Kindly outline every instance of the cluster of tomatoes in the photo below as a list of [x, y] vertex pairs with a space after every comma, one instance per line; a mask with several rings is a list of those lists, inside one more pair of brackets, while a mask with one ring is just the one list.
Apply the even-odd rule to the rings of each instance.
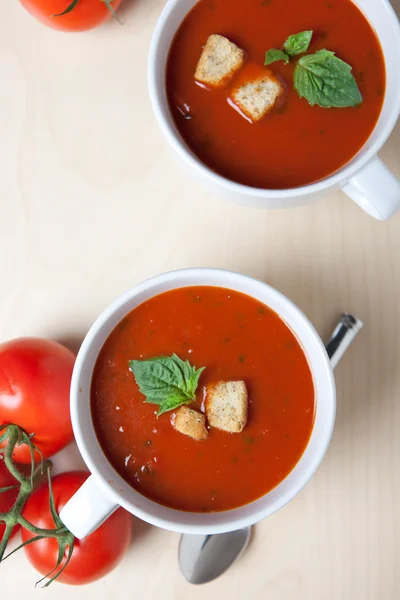
[[[45, 458], [51, 457], [73, 440], [69, 409], [69, 388], [75, 357], [69, 350], [59, 344], [47, 340], [21, 339], [0, 345], [0, 425], [14, 423], [29, 433], [34, 433], [33, 442]], [[71, 584], [89, 583], [105, 575], [119, 562], [129, 545], [131, 538], [131, 516], [120, 508], [100, 528], [83, 540], [75, 540], [72, 558], [57, 580]], [[21, 0], [21, 4], [34, 16], [47, 25], [65, 31], [82, 31], [96, 27], [115, 15], [122, 0]], [[48, 485], [44, 484], [35, 490], [25, 505], [23, 515], [30, 523], [42, 529], [54, 529], [54, 520], [50, 510]], [[58, 556], [58, 544], [56, 539], [50, 537], [39, 540], [24, 547], [26, 555], [39, 572], [45, 575], [54, 569]], [[53, 477], [52, 486], [56, 509], [58, 513], [89, 475], [83, 472], [70, 472]], [[0, 514], [12, 509], [18, 494], [17, 488], [0, 493]], [[16, 446], [13, 458], [19, 465], [28, 465], [31, 461], [29, 446], [25, 445]], [[0, 455], [0, 489], [13, 486], [17, 483], [6, 467]], [[22, 528], [22, 542], [27, 542], [35, 536], [29, 531]], [[5, 525], [0, 522], [0, 542], [5, 531]], [[18, 534], [17, 528], [13, 528], [13, 538]]]
[[[73, 439], [69, 408], [69, 394], [71, 378], [75, 357], [71, 351], [56, 342], [30, 338], [10, 341], [0, 345], [0, 425], [15, 424], [33, 436], [32, 441], [45, 458], [49, 458], [70, 443]], [[82, 584], [91, 582], [107, 574], [123, 557], [131, 541], [132, 521], [130, 514], [120, 508], [96, 531], [83, 540], [75, 540], [72, 557], [57, 580], [68, 584]], [[49, 487], [46, 481], [34, 490], [23, 509], [23, 517], [37, 528], [50, 529], [56, 527], [50, 510]], [[24, 547], [25, 553], [32, 564], [43, 576], [54, 570], [58, 556], [58, 541], [50, 537], [38, 540]], [[76, 471], [56, 475], [51, 482], [57, 514], [88, 477], [88, 473]], [[29, 447], [25, 444], [15, 446], [13, 457], [23, 473], [31, 461]], [[0, 494], [0, 513], [6, 513], [12, 509], [18, 493], [17, 487]], [[5, 466], [0, 453], [0, 489], [13, 486], [17, 483]], [[22, 542], [27, 542], [35, 536], [26, 529], [22, 529]], [[0, 542], [6, 527], [0, 523]], [[19, 533], [14, 527], [13, 537]]]
[[[34, 434], [33, 441], [44, 458], [50, 458], [73, 440], [69, 409], [69, 395], [70, 383], [75, 357], [68, 349], [54, 342], [35, 339], [19, 339], [0, 345], [0, 425], [14, 423], [30, 434]], [[88, 583], [105, 575], [121, 560], [131, 541], [131, 516], [125, 511], [119, 508], [100, 528], [83, 540], [75, 540], [72, 557], [56, 581], [72, 584]], [[115, 15], [122, 0], [21, 0], [21, 4], [34, 16], [50, 27], [65, 31], [82, 31], [96, 27]], [[44, 484], [34, 491], [24, 507], [23, 516], [33, 525], [42, 529], [54, 529], [54, 520], [50, 510], [48, 485]], [[24, 547], [27, 557], [40, 573], [46, 575], [54, 569], [58, 558], [58, 544], [56, 539], [49, 537], [34, 542]], [[89, 475], [78, 471], [60, 474], [51, 480], [56, 509], [58, 513]], [[18, 487], [0, 493], [0, 513], [6, 513], [12, 509], [18, 494]], [[22, 470], [31, 462], [29, 447], [25, 444], [16, 446], [13, 457]], [[9, 472], [0, 453], [0, 489], [15, 486], [17, 482]], [[22, 543], [27, 542], [35, 536], [29, 530], [22, 529]], [[5, 531], [5, 525], [0, 522], [0, 542]], [[18, 536], [18, 530], [14, 528], [13, 537]]]

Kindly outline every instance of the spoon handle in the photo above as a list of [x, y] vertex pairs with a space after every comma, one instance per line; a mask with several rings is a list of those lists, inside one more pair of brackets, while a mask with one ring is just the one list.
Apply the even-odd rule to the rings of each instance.
[[331, 362], [332, 367], [334, 370], [348, 348], [364, 325], [362, 321], [353, 315], [348, 313], [343, 313], [340, 318], [338, 323], [330, 339], [326, 344], [326, 349]]

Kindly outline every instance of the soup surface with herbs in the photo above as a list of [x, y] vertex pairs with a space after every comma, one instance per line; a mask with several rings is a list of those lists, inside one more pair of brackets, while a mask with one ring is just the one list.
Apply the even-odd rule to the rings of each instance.
[[[374, 129], [382, 108], [385, 92], [385, 66], [381, 46], [373, 29], [359, 8], [349, 0], [199, 0], [182, 22], [172, 43], [167, 63], [166, 86], [171, 113], [182, 138], [194, 154], [211, 169], [229, 179], [252, 187], [278, 189], [301, 186], [318, 181], [334, 173], [354, 157], [363, 146]], [[276, 89], [242, 87], [241, 101], [237, 90], [246, 83], [253, 84], [264, 76], [277, 84]], [[208, 39], [216, 34], [224, 37], [237, 47], [233, 51], [214, 40], [214, 48], [205, 47]], [[218, 78], [224, 68], [231, 73], [216, 85], [205, 73], [207, 67], [213, 67], [212, 76]], [[210, 62], [202, 64], [197, 75], [201, 53], [206, 52]], [[310, 34], [306, 41], [296, 36], [303, 33]], [[270, 103], [263, 113], [262, 101]], [[268, 94], [263, 99], [260, 90]], [[278, 94], [276, 100], [269, 94]]]
[[[92, 377], [91, 400], [93, 421], [100, 444], [108, 460], [130, 485], [145, 496], [161, 504], [180, 510], [199, 512], [223, 511], [244, 505], [260, 497], [275, 487], [290, 473], [301, 457], [308, 443], [313, 426], [315, 405], [313, 381], [306, 357], [295, 335], [277, 314], [259, 301], [238, 292], [216, 287], [200, 286], [176, 289], [151, 298], [130, 312], [111, 333], [99, 354]], [[184, 409], [206, 424], [201, 439], [196, 439], [177, 430], [177, 406], [183, 401], [177, 390], [164, 405], [159, 395], [161, 389], [151, 380], [143, 380], [147, 368], [174, 367], [169, 358], [163, 358], [158, 365], [156, 358], [172, 356], [194, 384], [190, 391], [191, 399], [184, 398]], [[219, 429], [220, 423], [213, 421], [211, 412], [205, 422], [205, 399], [209, 390], [214, 390], [216, 382], [239, 382], [248, 391], [247, 415], [234, 432]]]

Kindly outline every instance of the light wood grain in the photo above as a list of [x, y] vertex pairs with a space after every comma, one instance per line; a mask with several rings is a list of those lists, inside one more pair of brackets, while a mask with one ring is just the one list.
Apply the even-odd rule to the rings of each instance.
[[[171, 269], [189, 266], [227, 267], [266, 280], [293, 299], [311, 319], [324, 338], [328, 335], [341, 311], [353, 311], [365, 321], [365, 329], [337, 370], [338, 418], [332, 445], [316, 477], [288, 507], [257, 526], [249, 550], [233, 570], [206, 587], [191, 587], [181, 579], [176, 558], [179, 536], [137, 523], [136, 538], [125, 560], [110, 577], [85, 589], [56, 585], [46, 592], [32, 589], [36, 575], [21, 553], [0, 567], [1, 596], [19, 600], [29, 593], [34, 597], [108, 600], [127, 597], [148, 600], [220, 599], [317, 600], [397, 600], [400, 596], [400, 519], [397, 512], [400, 493], [400, 306], [400, 215], [385, 224], [373, 221], [339, 192], [321, 203], [288, 211], [264, 212], [226, 205], [191, 181], [168, 150], [152, 117], [146, 86], [146, 51], [163, 0], [125, 0], [123, 28], [114, 22], [88, 34], [66, 35], [48, 29], [35, 22], [15, 1], [3, 2], [0, 26], [0, 71], [3, 88], [0, 98], [0, 340], [22, 335], [38, 335], [56, 338], [76, 349], [94, 318], [121, 292], [146, 277]], [[400, 125], [380, 154], [400, 176]]]

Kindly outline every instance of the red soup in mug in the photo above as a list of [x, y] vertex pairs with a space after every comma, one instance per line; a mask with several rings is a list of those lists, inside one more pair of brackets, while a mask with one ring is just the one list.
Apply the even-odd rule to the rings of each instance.
[[[313, 380], [305, 354], [293, 332], [274, 311], [248, 295], [218, 287], [198, 286], [177, 289], [155, 296], [132, 310], [110, 334], [99, 354], [92, 377], [91, 402], [94, 427], [103, 451], [111, 464], [131, 486], [145, 496], [163, 505], [184, 511], [203, 512], [222, 511], [242, 506], [259, 498], [275, 487], [290, 473], [301, 457], [308, 443], [314, 423], [315, 399]], [[169, 361], [173, 355], [192, 373], [195, 367], [205, 369], [196, 373], [193, 400], [174, 408], [175, 396], [162, 414], [157, 416], [161, 403], [158, 398], [140, 378], [141, 369], [132, 371], [132, 364], [154, 368], [158, 361]], [[227, 398], [222, 397], [222, 412], [216, 417], [228, 417], [228, 423], [233, 423], [234, 431], [226, 431], [209, 411], [208, 394], [231, 382], [246, 391], [246, 414], [238, 424], [223, 404]], [[191, 417], [202, 433], [198, 439], [177, 429], [179, 411]]]
[[[181, 23], [172, 43], [167, 63], [166, 88], [171, 113], [181, 137], [194, 154], [206, 165], [219, 174], [233, 181], [256, 188], [283, 189], [311, 184], [336, 172], [356, 155], [366, 142], [375, 127], [383, 105], [386, 82], [384, 57], [376, 33], [356, 4], [349, 0], [199, 0]], [[265, 56], [269, 50], [280, 51], [273, 55], [273, 63]], [[295, 73], [298, 68], [299, 82], [295, 83]], [[206, 45], [211, 35], [212, 46]], [[298, 34], [310, 34], [306, 39]]]

